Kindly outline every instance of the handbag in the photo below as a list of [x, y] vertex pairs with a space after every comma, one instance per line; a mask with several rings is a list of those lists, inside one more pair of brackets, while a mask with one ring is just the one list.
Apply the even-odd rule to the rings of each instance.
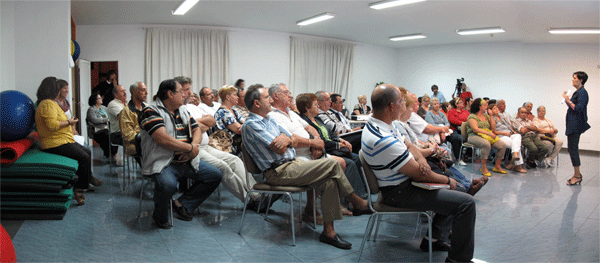
[[[477, 135], [485, 139], [491, 144], [493, 144], [500, 140], [501, 139], [497, 136], [494, 138], [486, 134], [482, 133], [477, 133]], [[485, 131], [491, 132], [491, 130], [487, 129], [482, 129]]]
[[231, 153], [233, 140], [230, 134], [224, 130], [220, 130], [213, 132], [209, 137], [209, 145], [214, 148], [224, 152]]

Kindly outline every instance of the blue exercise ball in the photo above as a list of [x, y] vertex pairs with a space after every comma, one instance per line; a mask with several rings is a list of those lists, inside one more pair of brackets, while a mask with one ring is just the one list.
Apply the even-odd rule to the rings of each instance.
[[32, 132], [35, 121], [35, 107], [33, 101], [26, 95], [20, 91], [12, 90], [9, 90], [0, 92], [0, 112], [1, 116], [0, 121], [0, 139], [3, 141], [14, 141], [25, 138]]

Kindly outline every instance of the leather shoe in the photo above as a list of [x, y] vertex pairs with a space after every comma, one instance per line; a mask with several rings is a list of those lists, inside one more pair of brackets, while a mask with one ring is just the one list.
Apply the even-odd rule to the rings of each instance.
[[373, 212], [369, 209], [353, 209], [352, 211], [352, 215], [355, 216], [359, 216], [367, 214], [372, 214]]
[[323, 233], [319, 236], [319, 241], [336, 247], [342, 249], [348, 250], [352, 248], [352, 244], [344, 240], [336, 233], [334, 237], [332, 238], [327, 236]]
[[92, 175], [90, 175], [90, 182], [88, 182], [94, 186], [101, 186], [104, 182], [101, 180], [97, 178]]
[[[450, 251], [451, 249], [451, 245], [446, 242], [440, 240], [436, 240], [438, 241], [432, 242], [432, 250], [435, 251]], [[423, 238], [421, 243], [420, 248], [423, 252], [427, 252], [429, 251], [429, 247], [428, 240], [429, 239]]]
[[167, 222], [161, 222], [155, 215], [153, 211], [152, 218], [154, 222], [159, 228], [164, 229], [170, 229], [171, 227], [171, 225]]
[[177, 207], [174, 200], [171, 200], [173, 209], [176, 213], [178, 215], [177, 218], [184, 221], [191, 221], [193, 218], [193, 216], [189, 213], [185, 207], [181, 206]]

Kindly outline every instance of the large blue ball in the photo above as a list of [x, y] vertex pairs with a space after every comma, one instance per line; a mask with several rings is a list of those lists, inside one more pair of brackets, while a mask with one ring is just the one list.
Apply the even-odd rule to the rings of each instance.
[[0, 92], [0, 112], [1, 116], [0, 121], [0, 139], [3, 141], [15, 141], [27, 137], [33, 129], [33, 126], [35, 122], [35, 107], [33, 101], [26, 95], [20, 91], [12, 90], [8, 90], [6, 91]]

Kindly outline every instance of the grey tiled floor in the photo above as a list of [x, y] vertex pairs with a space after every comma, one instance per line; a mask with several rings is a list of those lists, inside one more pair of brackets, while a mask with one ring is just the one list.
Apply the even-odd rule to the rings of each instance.
[[[87, 193], [85, 206], [72, 206], [62, 221], [25, 221], [13, 240], [19, 262], [66, 262], [229, 262], [240, 261], [263, 262], [318, 262], [327, 261], [344, 262], [355, 261], [369, 216], [347, 218], [336, 222], [336, 231], [353, 244], [352, 250], [340, 250], [318, 242], [321, 226], [314, 230], [306, 225], [297, 228], [297, 246], [291, 246], [291, 236], [287, 214], [289, 203], [277, 202], [273, 208], [275, 212], [270, 223], [255, 213], [247, 214], [242, 235], [238, 234], [243, 204], [221, 186], [222, 204], [218, 203], [215, 193], [201, 206], [201, 212], [190, 223], [175, 219], [174, 227], [168, 230], [157, 229], [149, 218], [154, 204], [148, 198], [144, 201], [142, 218], [137, 218], [140, 182], [139, 177], [126, 178], [118, 168], [118, 175], [108, 176], [108, 167], [95, 160], [95, 175], [106, 182], [93, 193]], [[599, 172], [599, 155], [582, 157], [583, 186], [568, 187], [565, 182], [573, 173], [567, 153], [561, 153], [558, 168], [534, 169], [527, 174], [509, 173], [505, 175], [493, 174], [488, 183], [476, 196], [477, 210], [475, 259], [487, 262], [599, 262], [599, 215], [600, 211]], [[407, 262], [428, 261], [427, 253], [420, 252], [418, 248], [425, 228], [415, 228], [416, 217], [388, 217], [381, 226], [377, 242], [369, 241], [360, 261]], [[443, 262], [446, 252], [434, 252], [434, 261]], [[469, 177], [471, 168], [467, 166], [459, 168]], [[94, 156], [99, 156], [100, 150], [96, 147]]]

